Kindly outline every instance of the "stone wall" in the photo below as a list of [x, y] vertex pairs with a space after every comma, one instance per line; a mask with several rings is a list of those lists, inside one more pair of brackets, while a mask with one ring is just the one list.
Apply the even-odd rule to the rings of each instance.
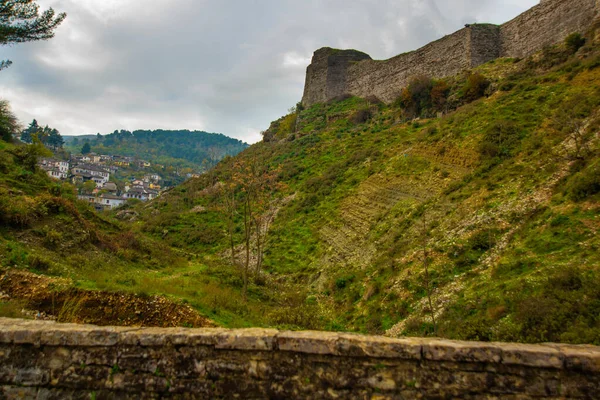
[[443, 76], [456, 74], [471, 67], [471, 63], [467, 56], [467, 47], [470, 35], [470, 29], [466, 28], [427, 45], [419, 50], [397, 56], [388, 60], [383, 61], [367, 60], [350, 64], [348, 68], [345, 92], [360, 97], [376, 96], [381, 100], [388, 103], [397, 98], [402, 88], [406, 86], [411, 77], [421, 74], [426, 74], [430, 76]]
[[45, 322], [0, 319], [0, 398], [75, 399], [214, 398], [349, 399], [394, 399], [432, 398], [495, 399], [596, 398], [600, 390], [600, 349], [592, 346], [532, 345], [464, 342], [429, 339], [395, 339], [326, 332], [283, 332], [265, 329], [228, 330], [220, 329], [147, 328], [102, 327], [60, 324]]
[[584, 33], [591, 27], [599, 12], [600, 6], [598, 0], [544, 0], [539, 4], [511, 21], [501, 26], [501, 57], [525, 57], [531, 55], [540, 50], [545, 46], [551, 45], [561, 41], [570, 34], [576, 32]]
[[305, 106], [327, 101], [344, 94], [349, 94], [361, 97], [377, 96], [381, 100], [390, 104], [396, 98], [412, 77], [422, 74], [438, 78], [452, 76], [499, 57], [523, 57], [528, 56], [540, 50], [545, 46], [557, 43], [573, 32], [586, 32], [599, 15], [599, 0], [545, 0], [513, 20], [501, 26], [486, 24], [474, 24], [414, 51], [383, 61], [372, 60], [368, 55], [354, 50], [338, 50], [327, 48], [317, 50], [307, 71], [304, 95], [302, 101]]

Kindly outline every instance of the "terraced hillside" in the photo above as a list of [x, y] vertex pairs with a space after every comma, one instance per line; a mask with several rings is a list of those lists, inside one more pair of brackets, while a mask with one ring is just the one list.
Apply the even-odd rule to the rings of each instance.
[[[345, 97], [295, 112], [274, 122], [264, 135], [264, 141], [225, 161], [204, 177], [187, 182], [139, 211], [138, 229], [197, 256], [202, 276], [242, 302], [244, 268], [251, 272], [246, 307], [241, 310], [214, 297], [215, 308], [199, 305], [213, 317], [229, 312], [252, 324], [348, 330], [395, 335], [436, 335], [459, 339], [600, 343], [600, 259], [598, 230], [600, 226], [600, 154], [598, 134], [600, 123], [600, 52], [592, 31], [585, 46], [578, 49], [568, 44], [547, 49], [529, 60], [500, 59], [443, 82], [416, 77], [414, 87], [389, 106], [372, 99]], [[272, 186], [257, 213], [271, 222], [266, 239], [252, 233], [247, 243], [244, 219], [245, 180], [234, 180], [250, 168], [255, 165], [260, 173], [277, 172], [279, 185]], [[421, 81], [431, 92], [441, 89], [443, 102], [414, 97]], [[238, 202], [232, 227], [228, 223], [227, 192], [232, 189]], [[245, 266], [245, 242], [250, 247], [249, 264]], [[263, 256], [261, 270], [253, 272]]]
[[[228, 157], [208, 173], [171, 190], [153, 202], [129, 207], [113, 215], [100, 215], [75, 200], [71, 186], [53, 182], [35, 168], [36, 147], [0, 142], [0, 225], [0, 315], [22, 315], [21, 308], [60, 319], [83, 322], [95, 321], [99, 314], [76, 312], [94, 305], [118, 311], [114, 318], [99, 323], [159, 324], [163, 312], [171, 325], [217, 324], [230, 327], [253, 326], [355, 331], [393, 335], [435, 335], [447, 338], [536, 342], [600, 343], [600, 67], [600, 49], [595, 31], [588, 33], [586, 45], [577, 37], [526, 60], [500, 59], [444, 81], [416, 76], [393, 104], [347, 96], [294, 112], [271, 124], [262, 141], [234, 157]], [[18, 285], [19, 275], [36, 283], [39, 278], [49, 293], [39, 293], [34, 285]], [[22, 269], [47, 276], [35, 278]], [[123, 298], [130, 307], [120, 307]]]

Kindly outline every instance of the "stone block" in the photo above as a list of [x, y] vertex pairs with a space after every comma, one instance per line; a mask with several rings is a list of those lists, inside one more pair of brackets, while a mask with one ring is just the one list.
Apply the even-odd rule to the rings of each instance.
[[332, 332], [312, 332], [308, 331], [304, 332], [290, 332], [282, 332], [278, 334], [276, 339], [277, 347], [280, 351], [287, 351], [312, 354], [327, 354], [332, 355], [337, 354], [337, 342], [339, 338], [339, 334]]
[[492, 343], [481, 343], [443, 340], [435, 340], [424, 340], [422, 343], [423, 353], [423, 357], [428, 360], [441, 361], [464, 362], [487, 363], [498, 363], [501, 361], [502, 351], [500, 347]]
[[251, 328], [253, 329], [229, 330], [223, 331], [217, 334], [215, 346], [216, 349], [246, 350], [250, 351], [252, 350], [269, 351], [273, 350], [274, 342], [278, 331], [273, 329], [267, 329]]
[[538, 346], [519, 344], [501, 344], [501, 351], [502, 363], [508, 365], [515, 365], [531, 367], [561, 369], [564, 367], [564, 355], [559, 351], [553, 348], [546, 346]]
[[420, 360], [424, 341], [417, 338], [395, 339], [384, 337], [369, 337], [360, 335], [346, 334], [339, 334], [335, 348], [335, 354], [342, 356], [385, 358], [403, 359]]

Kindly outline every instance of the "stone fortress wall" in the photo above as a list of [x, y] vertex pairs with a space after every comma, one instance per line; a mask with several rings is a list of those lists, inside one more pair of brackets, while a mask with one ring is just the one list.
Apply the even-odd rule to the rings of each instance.
[[600, 348], [592, 346], [538, 345], [462, 342], [433, 339], [396, 339], [327, 332], [285, 332], [269, 329], [226, 330], [220, 329], [102, 327], [0, 318], [0, 399], [143, 399], [147, 398], [218, 399], [240, 398], [247, 399], [414, 399], [418, 398], [505, 399], [597, 399], [600, 392]]
[[416, 50], [383, 61], [373, 60], [366, 54], [353, 50], [342, 50], [323, 48], [316, 51], [307, 72], [304, 94], [302, 102], [304, 106], [327, 101], [342, 95], [349, 94], [361, 97], [375, 96], [388, 104], [396, 98], [412, 77], [422, 74], [437, 78], [452, 76], [497, 58], [502, 57], [522, 58], [533, 54], [546, 46], [558, 43], [571, 33], [578, 32], [583, 33], [590, 28], [600, 13], [600, 0], [542, 0], [539, 4], [512, 20], [502, 25], [474, 24]]

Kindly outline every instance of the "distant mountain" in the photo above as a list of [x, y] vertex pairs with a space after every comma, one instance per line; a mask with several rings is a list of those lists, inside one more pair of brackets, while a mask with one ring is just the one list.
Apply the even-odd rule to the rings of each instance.
[[64, 136], [66, 147], [73, 152], [80, 152], [83, 145], [86, 141], [90, 143], [92, 151], [101, 154], [107, 154], [129, 156], [135, 156], [156, 163], [175, 165], [199, 166], [204, 164], [211, 165], [228, 155], [235, 155], [247, 148], [248, 144], [221, 134], [199, 131], [179, 130], [175, 131], [159, 130], [150, 131], [146, 130], [127, 131], [123, 130], [106, 135]]

